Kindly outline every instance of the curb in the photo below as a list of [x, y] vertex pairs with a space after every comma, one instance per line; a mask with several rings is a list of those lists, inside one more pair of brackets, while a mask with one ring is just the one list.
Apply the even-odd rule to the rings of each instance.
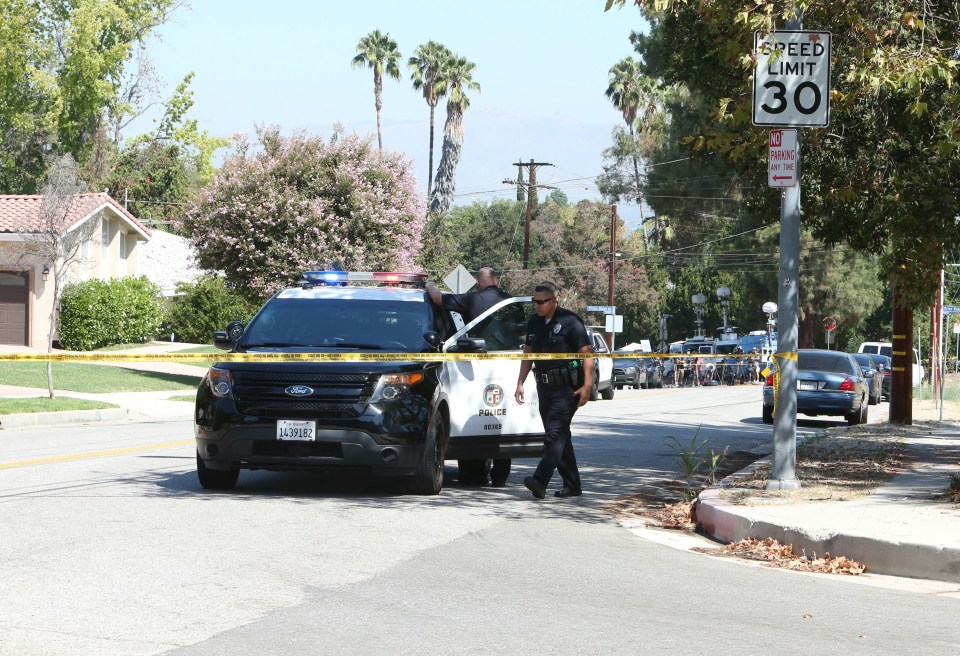
[[102, 409], [9, 414], [0, 416], [0, 430], [54, 426], [74, 424], [125, 420], [131, 417], [131, 411], [126, 408], [109, 408]]
[[776, 524], [769, 520], [751, 519], [742, 508], [720, 498], [720, 491], [737, 478], [748, 474], [755, 464], [722, 480], [717, 486], [700, 493], [696, 510], [697, 529], [712, 538], [727, 544], [747, 538], [763, 539], [772, 538], [785, 545], [791, 545], [795, 553], [842, 555], [863, 564], [869, 573], [960, 583], [960, 548], [941, 545], [900, 542], [890, 539], [832, 532], [828, 529], [794, 527]]

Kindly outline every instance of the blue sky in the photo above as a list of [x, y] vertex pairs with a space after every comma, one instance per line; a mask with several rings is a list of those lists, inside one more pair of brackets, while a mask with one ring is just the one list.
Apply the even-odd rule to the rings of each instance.
[[[382, 114], [384, 147], [404, 153], [413, 161], [422, 192], [426, 193], [429, 114], [421, 95], [412, 90], [405, 62], [418, 45], [434, 39], [475, 63], [474, 79], [481, 85], [464, 117], [465, 142], [457, 174], [457, 204], [512, 197], [516, 191], [501, 181], [517, 177], [513, 162], [533, 160], [555, 164], [538, 170], [538, 183], [560, 187], [571, 200], [600, 198], [592, 179], [602, 172], [602, 150], [610, 144], [610, 131], [623, 120], [604, 95], [611, 65], [633, 52], [628, 39], [630, 31], [646, 29], [635, 6], [603, 12], [604, 0], [486, 0], [479, 2], [369, 0], [302, 2], [290, 0], [194, 0], [192, 8], [181, 10], [150, 44], [149, 54], [162, 79], [165, 98], [189, 71], [195, 71], [193, 116], [212, 134], [252, 133], [255, 123], [279, 124], [286, 133], [299, 128], [328, 137], [338, 121], [350, 132], [376, 134], [372, 71], [351, 67], [358, 40], [376, 28], [391, 35], [403, 56], [402, 80], [385, 79]], [[438, 106], [434, 167], [439, 162], [444, 113], [444, 102]], [[637, 207], [621, 205], [618, 212], [632, 225], [640, 215]], [[146, 116], [126, 130], [129, 136], [153, 128]]]

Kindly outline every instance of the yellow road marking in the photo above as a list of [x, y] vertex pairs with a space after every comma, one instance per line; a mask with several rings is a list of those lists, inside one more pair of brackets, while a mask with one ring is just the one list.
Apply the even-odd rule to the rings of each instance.
[[38, 458], [27, 460], [0, 463], [0, 469], [9, 469], [86, 459], [155, 450], [189, 445], [194, 443], [194, 439], [183, 440], [105, 450], [76, 454]]

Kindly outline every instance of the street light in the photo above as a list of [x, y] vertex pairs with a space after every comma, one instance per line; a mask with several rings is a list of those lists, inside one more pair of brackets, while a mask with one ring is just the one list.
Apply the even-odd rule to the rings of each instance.
[[778, 310], [778, 305], [774, 302], [766, 302], [762, 305], [762, 309], [767, 315], [767, 326], [768, 348], [772, 349], [772, 331], [776, 321], [774, 317]]
[[41, 272], [42, 281], [46, 282], [48, 279], [50, 272], [50, 268], [46, 265], [45, 264]]
[[698, 337], [703, 337], [704, 335], [702, 315], [703, 306], [706, 302], [706, 297], [702, 294], [697, 294], [691, 295], [691, 302], [696, 306], [697, 318], [696, 322], [697, 326], [696, 332]]
[[731, 295], [731, 290], [727, 287], [721, 287], [716, 290], [717, 296], [722, 306], [723, 314], [723, 332], [725, 336], [728, 328], [728, 311], [729, 299]]

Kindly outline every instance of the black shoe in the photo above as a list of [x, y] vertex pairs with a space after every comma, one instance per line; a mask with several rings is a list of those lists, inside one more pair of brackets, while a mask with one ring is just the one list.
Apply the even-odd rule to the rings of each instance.
[[565, 486], [560, 490], [559, 490], [554, 493], [554, 497], [563, 498], [581, 496], [583, 491], [580, 489], [572, 489]]
[[493, 480], [491, 484], [494, 487], [502, 488], [507, 486], [507, 482], [506, 479], [502, 479], [504, 480]]
[[530, 490], [534, 497], [538, 499], [544, 499], [546, 492], [546, 486], [540, 483], [539, 480], [532, 476], [527, 476], [523, 481], [524, 485]]

